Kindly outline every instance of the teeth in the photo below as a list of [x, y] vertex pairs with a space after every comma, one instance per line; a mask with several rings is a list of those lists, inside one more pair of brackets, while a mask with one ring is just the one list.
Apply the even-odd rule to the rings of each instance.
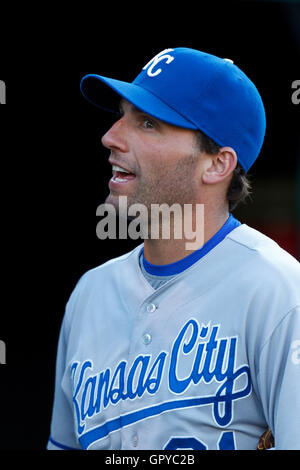
[[114, 180], [116, 182], [122, 182], [123, 184], [124, 180], [123, 178], [115, 177]]
[[117, 171], [129, 174], [130, 172], [126, 170], [123, 170], [125, 169], [118, 167], [120, 166], [113, 165], [112, 169], [113, 171]]

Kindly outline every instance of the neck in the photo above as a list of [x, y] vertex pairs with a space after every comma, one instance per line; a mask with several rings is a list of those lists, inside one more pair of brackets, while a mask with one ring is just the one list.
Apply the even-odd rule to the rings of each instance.
[[[205, 213], [197, 212], [193, 209], [190, 227], [193, 227], [193, 235], [194, 240], [191, 239], [191, 230], [185, 230], [182, 222], [182, 235], [179, 239], [172, 229], [168, 240], [162, 236], [160, 230], [158, 239], [150, 238], [144, 240], [144, 256], [149, 263], [156, 265], [163, 265], [173, 263], [182, 259], [198, 249], [218, 232], [228, 219], [229, 215], [228, 209], [218, 212], [208, 211], [205, 205]], [[186, 228], [189, 224], [185, 221]]]

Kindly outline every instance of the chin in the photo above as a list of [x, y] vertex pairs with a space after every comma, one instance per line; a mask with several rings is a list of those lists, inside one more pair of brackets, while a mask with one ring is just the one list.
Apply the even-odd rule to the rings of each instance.
[[105, 201], [105, 204], [110, 204], [114, 206], [117, 211], [119, 207], [119, 195], [114, 195], [110, 193], [107, 197]]
[[[130, 206], [131, 202], [130, 203], [131, 198], [130, 198], [126, 195], [118, 194], [114, 194], [110, 193], [107, 197], [105, 201], [105, 204], [109, 204], [113, 206], [115, 208], [117, 216], [118, 215], [120, 215], [120, 211], [122, 216], [124, 216], [125, 212], [127, 214], [128, 207]], [[124, 203], [124, 200], [120, 208], [120, 197], [127, 198]]]

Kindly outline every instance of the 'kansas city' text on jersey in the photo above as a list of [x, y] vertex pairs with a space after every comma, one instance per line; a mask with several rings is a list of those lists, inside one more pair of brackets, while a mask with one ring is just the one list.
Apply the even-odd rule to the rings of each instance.
[[270, 426], [278, 449], [300, 449], [300, 397], [298, 392], [300, 383], [299, 357], [300, 331], [300, 264], [271, 240], [245, 225], [241, 225], [230, 233], [210, 252], [189, 268], [155, 291], [142, 275], [138, 260], [141, 246], [127, 254], [89, 271], [79, 281], [68, 302], [61, 331], [58, 349], [54, 407], [48, 449], [72, 448], [101, 449], [255, 449], [262, 433]]

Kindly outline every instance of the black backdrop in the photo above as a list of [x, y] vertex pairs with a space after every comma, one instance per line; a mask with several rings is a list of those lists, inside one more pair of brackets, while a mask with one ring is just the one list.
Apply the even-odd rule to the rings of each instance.
[[[79, 278], [85, 271], [133, 248], [137, 243], [129, 241], [101, 241], [96, 238], [96, 209], [107, 194], [107, 183], [111, 169], [107, 162], [108, 153], [101, 145], [100, 138], [111, 123], [111, 117], [93, 107], [82, 98], [79, 89], [80, 79], [88, 72], [131, 81], [154, 55], [165, 48], [182, 46], [191, 47], [232, 59], [249, 75], [260, 91], [266, 106], [268, 130], [262, 153], [251, 173], [254, 180], [259, 180], [268, 192], [270, 181], [284, 178], [295, 188], [299, 161], [299, 107], [291, 102], [292, 82], [299, 78], [300, 47], [295, 22], [300, 6], [287, 2], [202, 2], [199, 6], [189, 3], [175, 4], [163, 11], [150, 2], [131, 12], [130, 5], [109, 13], [84, 7], [75, 24], [71, 14], [64, 20], [65, 32], [58, 37], [54, 23], [46, 43], [39, 44], [39, 34], [24, 48], [22, 36], [13, 55], [7, 53], [0, 67], [0, 79], [5, 81], [7, 89], [7, 105], [0, 107], [1, 130], [2, 196], [2, 306], [0, 326], [0, 339], [6, 343], [6, 365], [0, 365], [0, 449], [44, 449], [48, 439], [53, 395], [55, 359], [58, 335], [66, 301]], [[8, 50], [12, 34], [7, 41]], [[248, 223], [246, 210], [243, 216]]]

